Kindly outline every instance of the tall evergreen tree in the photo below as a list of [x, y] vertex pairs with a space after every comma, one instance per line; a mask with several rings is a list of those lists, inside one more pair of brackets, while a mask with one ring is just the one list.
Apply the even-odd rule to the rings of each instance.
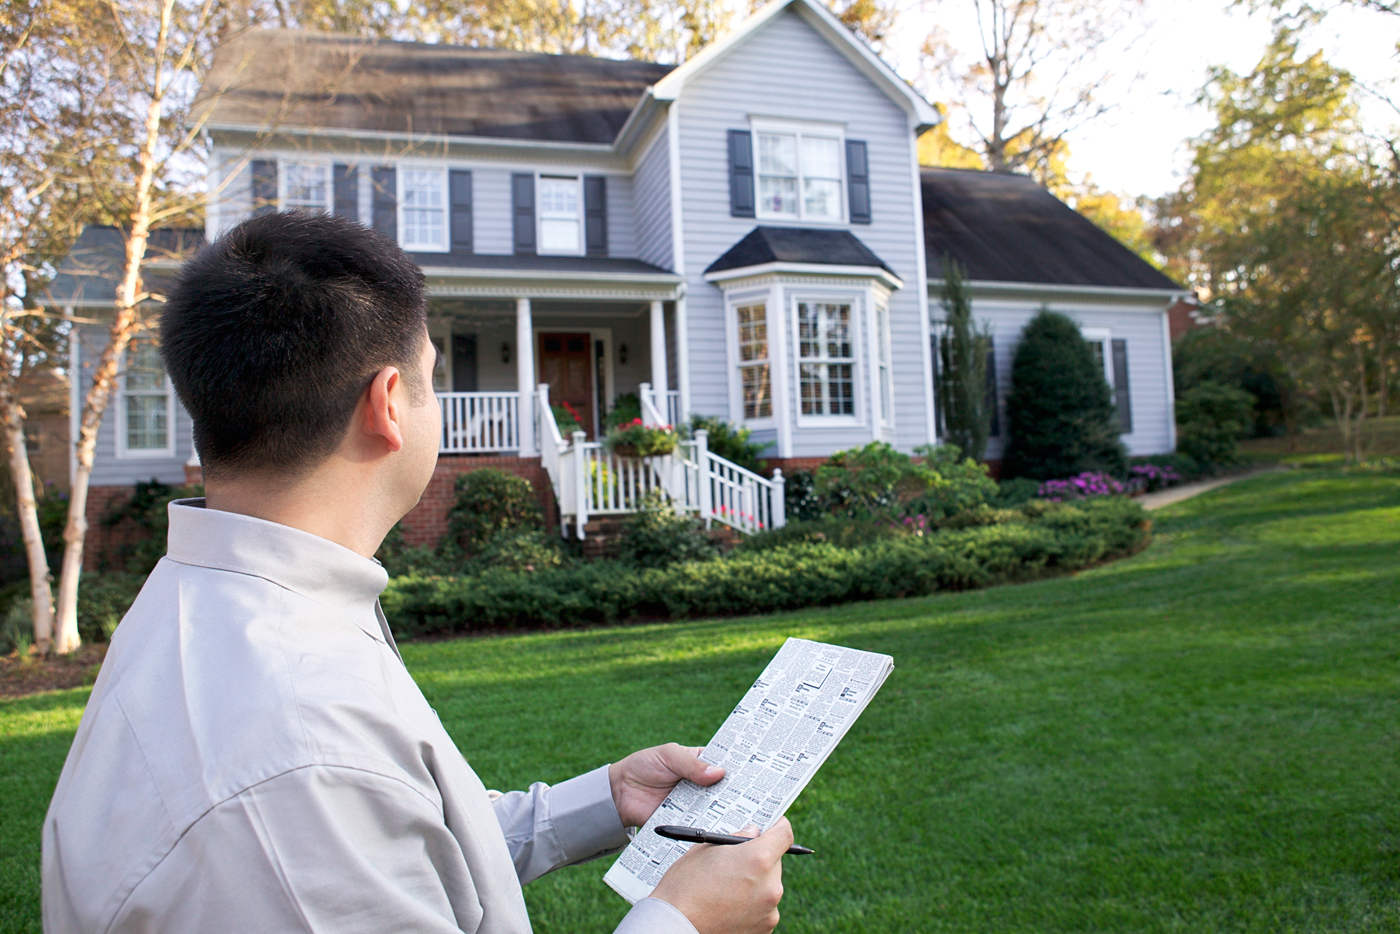
[[1040, 480], [1065, 477], [1092, 470], [1121, 474], [1127, 469], [1127, 454], [1119, 436], [1113, 400], [1102, 368], [1072, 319], [1044, 308], [1026, 327], [1013, 362], [1011, 393], [1007, 401], [1007, 417], [1010, 439], [1003, 461], [1003, 477], [1027, 477]]
[[989, 335], [975, 328], [964, 270], [952, 256], [943, 256], [942, 263], [944, 282], [940, 299], [945, 313], [945, 331], [938, 341], [939, 356], [935, 392], [942, 419], [943, 440], [956, 446], [967, 456], [979, 461], [983, 457], [990, 430], [991, 413], [988, 406], [986, 383]]

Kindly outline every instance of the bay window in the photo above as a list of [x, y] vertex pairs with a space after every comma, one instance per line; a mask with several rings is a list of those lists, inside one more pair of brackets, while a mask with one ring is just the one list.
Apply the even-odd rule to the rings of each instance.
[[767, 330], [766, 304], [758, 303], [737, 306], [738, 362], [744, 419], [749, 420], [772, 417], [771, 371]]
[[400, 166], [398, 171], [400, 192], [399, 205], [400, 214], [399, 221], [400, 244], [405, 250], [424, 252], [447, 252], [449, 248], [447, 237], [446, 173], [443, 169]]
[[800, 412], [801, 416], [831, 416], [854, 417], [856, 413], [855, 400], [856, 368], [852, 321], [852, 307], [851, 303], [799, 301], [797, 305], [797, 333]]

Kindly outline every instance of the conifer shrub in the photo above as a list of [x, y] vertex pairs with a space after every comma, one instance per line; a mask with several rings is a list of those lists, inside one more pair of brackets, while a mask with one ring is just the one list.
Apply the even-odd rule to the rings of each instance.
[[1091, 470], [1122, 476], [1127, 468], [1127, 456], [1119, 431], [1111, 392], [1101, 368], [1075, 323], [1064, 315], [1044, 309], [1026, 326], [1013, 363], [1011, 392], [1007, 400], [1007, 419], [1010, 438], [1002, 463], [1003, 478], [1025, 477], [1043, 480], [1073, 476]]
[[1178, 425], [1178, 451], [1205, 465], [1229, 465], [1238, 461], [1238, 442], [1248, 434], [1254, 421], [1254, 397], [1244, 390], [1205, 379], [1176, 398], [1176, 414]]

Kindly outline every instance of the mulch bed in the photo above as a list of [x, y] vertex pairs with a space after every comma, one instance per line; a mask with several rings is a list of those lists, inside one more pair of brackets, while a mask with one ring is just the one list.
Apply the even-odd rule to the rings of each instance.
[[91, 684], [96, 677], [107, 648], [105, 643], [82, 645], [77, 652], [67, 656], [52, 656], [45, 658], [34, 656], [22, 660], [14, 653], [0, 658], [0, 698], [20, 697], [42, 692], [76, 687]]

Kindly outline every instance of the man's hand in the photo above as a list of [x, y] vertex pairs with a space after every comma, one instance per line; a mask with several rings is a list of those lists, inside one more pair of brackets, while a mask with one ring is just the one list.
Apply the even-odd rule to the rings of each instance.
[[705, 763], [698, 758], [704, 747], [687, 747], [671, 743], [638, 751], [608, 768], [613, 800], [624, 826], [642, 826], [680, 780], [688, 779], [702, 786], [712, 785], [724, 776], [723, 768]]
[[695, 845], [670, 867], [652, 893], [652, 897], [668, 902], [688, 918], [700, 934], [769, 934], [779, 921], [777, 906], [783, 894], [781, 878], [782, 856], [793, 841], [793, 831], [785, 817], [759, 837], [755, 827], [746, 828], [738, 835], [757, 837], [753, 842], [735, 845]]

